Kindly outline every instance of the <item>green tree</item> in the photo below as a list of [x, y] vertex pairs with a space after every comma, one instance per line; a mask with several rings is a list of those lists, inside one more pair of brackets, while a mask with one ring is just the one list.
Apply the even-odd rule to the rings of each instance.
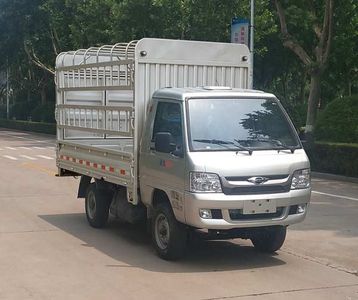
[[[32, 98], [38, 98], [37, 102], [44, 104], [47, 102], [49, 86], [51, 86], [53, 70], [48, 66], [53, 59], [53, 56], [49, 50], [50, 40], [47, 29], [48, 20], [46, 16], [38, 7], [42, 4], [41, 0], [30, 1], [20, 0], [10, 1], [2, 0], [0, 3], [1, 10], [0, 17], [0, 52], [1, 56], [0, 65], [3, 69], [8, 65], [10, 72], [11, 87], [13, 91], [13, 97], [16, 102], [24, 102], [29, 103]], [[25, 106], [20, 104], [16, 106], [27, 115], [28, 110]], [[47, 63], [42, 63], [39, 59], [40, 56]]]
[[[304, 65], [310, 77], [310, 90], [308, 100], [308, 106], [306, 124], [306, 133], [311, 134], [313, 131], [317, 111], [317, 107], [321, 93], [321, 85], [322, 75], [327, 67], [327, 63], [331, 46], [333, 21], [333, 0], [325, 0], [324, 6], [321, 1], [293, 1], [284, 9], [280, 0], [275, 0], [275, 5], [279, 18], [283, 43], [284, 46], [292, 51], [301, 61]], [[286, 13], [289, 17], [290, 23], [286, 19]], [[296, 35], [291, 35], [292, 31]]]
[[[5, 70], [9, 65], [13, 97], [18, 103], [18, 110], [24, 109], [24, 117], [31, 115], [36, 106], [54, 102], [54, 93], [53, 74], [56, 55], [61, 52], [105, 44], [110, 44], [148, 37], [230, 42], [230, 23], [232, 17], [249, 18], [249, 9], [250, 1], [234, 0], [56, 0], [0, 0], [0, 69]], [[271, 1], [255, 0], [255, 54], [254, 87], [275, 93], [298, 125], [313, 125], [318, 99], [322, 99], [321, 103], [322, 107], [335, 98], [355, 93], [357, 89], [358, 19], [358, 12], [356, 0], [341, 1], [334, 11], [329, 9], [333, 0], [275, 0]], [[306, 120], [307, 103], [309, 113]]]
[[332, 47], [329, 59], [329, 64], [323, 78], [322, 99], [324, 105], [328, 103], [327, 99], [333, 100], [338, 97], [346, 96], [350, 96], [355, 93], [358, 93], [358, 3], [354, 0], [346, 0], [340, 2], [335, 8], [334, 17], [335, 15], [334, 33], [335, 33], [332, 39]]

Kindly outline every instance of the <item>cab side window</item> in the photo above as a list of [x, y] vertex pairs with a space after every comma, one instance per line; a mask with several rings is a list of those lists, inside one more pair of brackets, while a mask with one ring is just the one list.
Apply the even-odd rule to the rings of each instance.
[[178, 103], [162, 102], [158, 102], [157, 109], [155, 118], [152, 138], [152, 142], [157, 132], [167, 132], [171, 133], [173, 137], [173, 142], [178, 146], [176, 147], [181, 147], [183, 143], [182, 124], [181, 107]]

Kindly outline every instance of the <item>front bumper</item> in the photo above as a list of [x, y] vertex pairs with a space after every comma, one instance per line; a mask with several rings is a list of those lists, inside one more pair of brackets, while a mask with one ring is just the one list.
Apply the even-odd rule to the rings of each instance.
[[[251, 195], [227, 195], [220, 193], [195, 193], [185, 192], [185, 216], [186, 224], [198, 228], [223, 230], [237, 228], [245, 228], [266, 226], [281, 225], [285, 226], [303, 221], [306, 215], [311, 193], [311, 189], [303, 189], [301, 190], [292, 190], [286, 193]], [[233, 220], [230, 216], [230, 210], [242, 210], [244, 206], [244, 201], [257, 200], [264, 199], [275, 199], [276, 203], [276, 207], [280, 207], [283, 211], [278, 216], [257, 218], [252, 214], [252, 219], [248, 218], [244, 220]], [[222, 218], [212, 219], [205, 219], [200, 217], [199, 212], [200, 209], [212, 209], [221, 210]], [[291, 206], [307, 204], [306, 210], [302, 213], [291, 213], [290, 208]]]

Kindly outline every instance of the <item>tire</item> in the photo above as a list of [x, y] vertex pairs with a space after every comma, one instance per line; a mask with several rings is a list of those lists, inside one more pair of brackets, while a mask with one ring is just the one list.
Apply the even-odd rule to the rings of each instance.
[[88, 187], [86, 193], [85, 202], [85, 206], [86, 216], [89, 223], [92, 227], [97, 228], [103, 228], [107, 224], [109, 213], [109, 209], [111, 201], [112, 195], [107, 191], [102, 189], [98, 189], [95, 183], [91, 183]]
[[169, 204], [159, 204], [155, 209], [153, 218], [151, 222], [152, 236], [152, 241], [158, 255], [160, 257], [166, 260], [175, 260], [181, 258], [185, 253], [187, 242], [187, 231], [184, 225], [178, 222], [175, 217], [173, 212]]
[[270, 253], [274, 253], [275, 252], [281, 248], [285, 240], [287, 228], [286, 226], [271, 226], [273, 227], [264, 228], [257, 231], [251, 239], [251, 240], [253, 244], [256, 249], [262, 252]]

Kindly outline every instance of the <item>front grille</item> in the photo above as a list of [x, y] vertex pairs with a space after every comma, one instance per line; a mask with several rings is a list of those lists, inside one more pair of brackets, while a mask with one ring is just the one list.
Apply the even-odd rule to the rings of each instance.
[[251, 214], [247, 214], [245, 215], [243, 214], [241, 209], [229, 209], [229, 213], [231, 220], [241, 220], [245, 221], [254, 220], [260, 220], [267, 219], [278, 218], [282, 216], [283, 210], [285, 208], [281, 207], [278, 207], [275, 213], [271, 213]]
[[[222, 185], [223, 193], [227, 195], [242, 195], [263, 194], [284, 193], [290, 191], [290, 182], [288, 173], [281, 175], [264, 175], [263, 177], [267, 178], [267, 182], [264, 184], [259, 184], [246, 185], [244, 184], [240, 185], [240, 182], [244, 182], [247, 184], [247, 180], [253, 176], [236, 176], [226, 177], [222, 178]], [[281, 183], [272, 184], [268, 184], [273, 180], [281, 180]]]
[[[230, 177], [225, 177], [226, 180], [231, 181], [245, 181], [254, 176], [228, 176]], [[285, 175], [268, 175], [262, 176], [268, 178], [270, 180], [284, 179], [288, 177], [289, 175], [287, 174], [283, 174]]]
[[288, 192], [290, 189], [290, 185], [285, 184], [287, 185], [258, 185], [254, 186], [230, 187], [223, 187], [223, 193], [227, 195], [243, 195], [258, 194], [262, 194], [281, 193]]

